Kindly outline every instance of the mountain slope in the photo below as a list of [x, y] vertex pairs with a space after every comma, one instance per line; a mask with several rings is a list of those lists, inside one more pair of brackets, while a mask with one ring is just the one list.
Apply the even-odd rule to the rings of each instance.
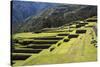
[[13, 31], [17, 31], [16, 30], [24, 21], [24, 20], [30, 16], [34, 16], [37, 15], [44, 10], [48, 8], [50, 8], [56, 6], [56, 4], [44, 3], [37, 2], [33, 2], [19, 1], [12, 1], [11, 5], [13, 6], [11, 6], [12, 10], [12, 21]]
[[13, 22], [23, 21], [25, 19], [29, 16], [38, 14], [39, 12], [45, 9], [56, 5], [52, 4], [54, 5], [47, 3], [46, 3], [34, 2], [36, 3], [32, 2], [18, 1], [13, 1], [12, 4], [12, 11], [13, 15], [12, 13], [13, 17]]
[[97, 7], [96, 6], [92, 6], [78, 5], [61, 5], [50, 9], [46, 9], [43, 13], [40, 14], [42, 15], [37, 16], [33, 16], [28, 18], [25, 22], [25, 24], [24, 22], [18, 30], [18, 32], [31, 32], [40, 30], [44, 28], [46, 28], [50, 27], [48, 28], [53, 27], [58, 27], [62, 25], [67, 23], [67, 24], [71, 22], [72, 21], [78, 20], [82, 19], [82, 20], [89, 17], [97, 15]]

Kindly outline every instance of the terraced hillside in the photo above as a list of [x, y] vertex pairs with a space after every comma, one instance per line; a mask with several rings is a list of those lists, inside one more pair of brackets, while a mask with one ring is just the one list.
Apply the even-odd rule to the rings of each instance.
[[13, 34], [12, 47], [12, 66], [22, 66], [27, 65], [44, 64], [66, 63], [77, 62], [92, 61], [96, 61], [97, 59], [97, 40], [96, 29], [97, 19], [95, 15], [94, 17], [88, 18], [83, 21], [76, 21], [70, 24], [66, 24], [60, 27], [56, 28], [45, 28], [40, 31], [32, 32], [22, 33], [18, 33], [14, 35]]

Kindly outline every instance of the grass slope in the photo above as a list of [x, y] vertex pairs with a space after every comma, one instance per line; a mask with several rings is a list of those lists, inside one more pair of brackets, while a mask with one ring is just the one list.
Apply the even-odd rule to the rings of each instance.
[[[12, 61], [16, 63], [12, 66], [24, 66], [29, 65], [44, 64], [51, 64], [66, 63], [79, 62], [83, 62], [96, 61], [97, 59], [97, 49], [94, 44], [95, 43], [91, 43], [92, 40], [94, 40], [92, 39], [97, 40], [97, 37], [92, 26], [96, 26], [96, 23], [94, 22], [88, 22], [87, 26], [91, 26], [90, 27], [86, 27], [86, 25], [79, 28], [69, 28], [74, 31], [69, 31], [69, 32], [65, 30], [69, 30], [67, 28], [65, 29], [66, 26], [62, 26], [60, 29], [56, 30], [54, 30], [50, 32], [46, 31], [48, 32], [36, 33], [31, 32], [25, 33], [20, 33], [13, 35], [13, 39], [17, 39], [21, 41], [28, 41], [32, 40], [33, 41], [43, 42], [47, 41], [45, 42], [53, 41], [51, 40], [33, 40], [35, 39], [31, 40], [33, 39], [32, 38], [36, 37], [34, 38], [46, 37], [50, 38], [51, 37], [62, 37], [64, 38], [60, 40], [59, 39], [57, 43], [53, 44], [51, 44], [50, 48], [44, 49], [39, 53], [36, 54], [32, 53], [11, 53], [14, 55], [31, 55], [30, 57], [25, 60], [14, 60]], [[26, 45], [16, 44], [15, 47], [16, 49], [27, 50], [25, 49], [32, 50], [34, 49], [31, 48], [24, 48], [28, 46]], [[74, 38], [68, 38], [68, 36], [58, 36], [58, 34], [72, 34], [79, 35], [78, 37]], [[76, 34], [76, 30], [86, 30], [86, 33]], [[47, 44], [37, 44], [38, 46], [41, 45], [49, 45]], [[63, 41], [66, 39], [70, 40], [66, 42]], [[34, 45], [36, 44], [31, 44], [31, 46]], [[58, 32], [53, 32], [55, 31], [60, 31]], [[63, 31], [64, 29], [64, 33]]]

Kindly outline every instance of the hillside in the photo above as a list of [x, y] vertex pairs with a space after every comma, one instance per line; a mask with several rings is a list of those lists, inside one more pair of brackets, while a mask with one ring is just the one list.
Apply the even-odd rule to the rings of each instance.
[[97, 40], [97, 19], [98, 21], [97, 12], [97, 6], [87, 5], [66, 4], [48, 3], [30, 2], [32, 3], [27, 2], [23, 2], [21, 3], [13, 3], [12, 18], [12, 33], [14, 34], [11, 34], [11, 64], [13, 67], [20, 66], [32, 65], [49, 64], [69, 63], [84, 62], [97, 61], [97, 47], [98, 49]]
[[61, 4], [58, 6], [47, 9], [40, 13], [41, 14], [37, 16], [36, 14], [36, 16], [32, 16], [26, 19], [24, 23], [20, 26], [17, 32], [32, 32], [39, 31], [44, 28], [53, 28], [61, 26], [67, 23], [68, 24], [72, 22], [73, 21], [86, 19], [86, 18], [97, 15], [96, 13], [97, 9], [97, 7], [95, 6], [89, 6], [85, 5], [87, 6], [83, 5], [61, 5]]
[[18, 33], [14, 35], [13, 34], [12, 47], [12, 54], [11, 52], [12, 58], [11, 56], [12, 61], [11, 65], [15, 67], [18, 66], [24, 66], [28, 65], [28, 66], [32, 65], [49, 64], [54, 64], [65, 63], [69, 63], [84, 62], [97, 61], [97, 37], [94, 28], [97, 24], [97, 18], [93, 16], [93, 17], [88, 18], [83, 21], [77, 21], [76, 24], [74, 20], [73, 24], [67, 25], [66, 24], [60, 27], [54, 28], [45, 28], [40, 32], [34, 32]]
[[33, 16], [37, 15], [43, 11], [43, 10], [53, 7], [54, 7], [58, 4], [52, 4], [46, 3], [34, 2], [36, 3], [32, 2], [20, 1], [12, 1], [11, 3], [12, 7], [11, 5], [12, 10], [11, 8], [12, 12], [12, 17], [11, 15], [12, 21], [12, 25], [14, 28], [13, 27], [13, 32], [15, 32], [19, 26], [23, 23], [24, 23], [25, 19], [29, 17], [29, 16]]

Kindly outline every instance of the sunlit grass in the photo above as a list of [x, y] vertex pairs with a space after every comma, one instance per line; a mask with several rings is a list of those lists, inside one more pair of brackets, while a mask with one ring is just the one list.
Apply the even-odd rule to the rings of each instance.
[[[93, 37], [96, 41], [97, 39], [97, 37], [92, 27], [86, 27], [84, 26], [80, 28], [72, 28], [70, 29], [74, 31], [70, 32], [56, 32], [51, 33], [52, 31], [49, 33], [50, 32], [43, 33], [45, 32], [41, 33], [37, 33], [39, 34], [31, 32], [24, 33], [20, 33], [13, 35], [13, 39], [17, 39], [23, 42], [24, 41], [29, 41], [44, 42], [48, 42], [57, 41], [55, 40], [35, 40], [31, 38], [38, 37], [36, 38], [41, 37], [53, 37], [51, 36], [59, 37], [63, 37], [63, 39], [59, 40], [57, 40], [58, 42], [54, 44], [52, 44], [52, 46], [50, 48], [42, 50], [39, 54], [35, 54], [29, 53], [25, 54], [26, 53], [12, 53], [15, 55], [19, 55], [23, 54], [23, 55], [27, 55], [31, 54], [31, 58], [30, 56], [29, 58], [25, 60], [21, 63], [21, 61], [16, 62], [18, 61], [15, 62], [17, 63], [13, 65], [16, 66], [28, 65], [43, 64], [49, 64], [62, 63], [81, 62], [96, 61], [97, 59], [97, 48], [93, 45], [95, 44], [91, 44], [92, 39]], [[79, 35], [78, 37], [69, 39], [68, 37], [69, 36], [58, 36], [56, 35], [61, 33], [62, 35], [62, 33], [65, 34], [72, 34]], [[29, 49], [32, 50], [29, 48], [19, 48], [21, 47], [25, 47], [25, 45], [17, 44], [15, 46], [16, 49], [29, 50]], [[86, 33], [80, 34], [76, 34], [76, 30], [86, 30]], [[94, 22], [87, 22], [90, 23], [86, 26], [94, 26], [97, 24]], [[58, 30], [55, 31], [65, 31], [68, 29], [64, 29], [67, 27], [62, 27], [64, 28], [61, 28]], [[64, 42], [64, 39], [68, 39], [70, 40], [68, 42]], [[50, 51], [50, 49], [51, 49], [54, 48], [54, 50]], [[75, 27], [75, 25], [71, 25], [74, 27]], [[33, 45], [35, 44], [30, 44]], [[59, 46], [57, 45], [60, 44]]]

